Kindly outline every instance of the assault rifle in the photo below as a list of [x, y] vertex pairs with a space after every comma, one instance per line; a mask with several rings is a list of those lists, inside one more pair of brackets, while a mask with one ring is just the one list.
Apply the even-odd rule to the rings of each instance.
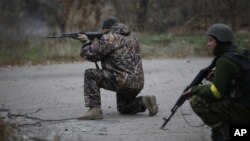
[[[76, 39], [82, 42], [81, 39], [77, 38], [79, 37], [79, 34], [83, 34], [86, 35], [89, 40], [94, 40], [95, 38], [100, 39], [102, 37], [103, 33], [101, 32], [73, 32], [69, 33], [63, 33], [60, 35], [47, 36], [46, 38], [53, 38], [51, 39], [56, 38], [69, 38]], [[99, 67], [97, 63], [98, 62], [95, 62], [96, 68], [99, 69]]]
[[[203, 69], [198, 73], [194, 79], [190, 84], [190, 85], [185, 88], [183, 92], [184, 92], [190, 89], [191, 87], [201, 84], [204, 78], [206, 78], [211, 71], [214, 67], [217, 60], [217, 57], [215, 57], [209, 66]], [[184, 95], [182, 94], [178, 99], [176, 102], [176, 103], [172, 109], [171, 110], [172, 113], [171, 114], [168, 118], [164, 117], [163, 120], [165, 120], [162, 126], [161, 125], [161, 129], [165, 129], [164, 128], [166, 125], [170, 120], [180, 106], [182, 106], [183, 103], [188, 99], [189, 95]]]
[[87, 36], [89, 40], [92, 40], [96, 38], [99, 39], [102, 37], [103, 33], [101, 32], [73, 32], [69, 33], [63, 33], [60, 35], [47, 36], [46, 38], [69, 38], [76, 39], [82, 41], [78, 38], [79, 36], [79, 34], [83, 34]]

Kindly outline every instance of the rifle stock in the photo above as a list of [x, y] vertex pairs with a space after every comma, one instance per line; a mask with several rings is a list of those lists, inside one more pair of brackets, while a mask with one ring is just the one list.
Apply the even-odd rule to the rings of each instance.
[[[194, 79], [190, 84], [190, 85], [185, 88], [183, 92], [187, 91], [189, 89], [194, 86], [196, 86], [200, 84], [201, 84], [202, 80], [207, 76], [214, 67], [217, 60], [217, 57], [215, 57], [209, 66], [203, 69], [198, 73]], [[164, 128], [170, 120], [180, 106], [182, 106], [184, 102], [188, 99], [189, 95], [181, 95], [178, 99], [175, 104], [171, 110], [171, 113], [169, 117], [167, 118], [165, 117], [163, 118], [164, 122], [162, 126], [161, 125], [161, 129], [165, 129]]]

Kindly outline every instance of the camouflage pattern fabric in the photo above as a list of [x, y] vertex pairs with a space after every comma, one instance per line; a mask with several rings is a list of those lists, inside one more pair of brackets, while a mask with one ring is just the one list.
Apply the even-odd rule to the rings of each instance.
[[211, 136], [213, 140], [228, 141], [229, 139], [229, 124], [234, 123], [250, 123], [250, 108], [247, 109], [247, 108], [233, 101], [232, 99], [226, 98], [222, 100], [218, 101], [211, 100], [207, 98], [202, 97], [202, 96], [195, 95], [190, 98], [190, 104], [194, 111], [203, 121], [206, 124], [212, 128], [212, 134]]
[[85, 57], [87, 60], [95, 62], [101, 61], [102, 69], [89, 69], [85, 71], [84, 85], [85, 107], [100, 107], [101, 103], [100, 88], [102, 88], [113, 91], [117, 92], [117, 107], [119, 112], [129, 114], [145, 111], [145, 107], [141, 104], [141, 97], [136, 97], [143, 88], [144, 84], [144, 75], [142, 66], [142, 62], [140, 52], [140, 47], [138, 41], [134, 35], [127, 26], [121, 23], [116, 23], [111, 29], [109, 33], [103, 35], [102, 39], [92, 41], [92, 43], [82, 47], [81, 56]]

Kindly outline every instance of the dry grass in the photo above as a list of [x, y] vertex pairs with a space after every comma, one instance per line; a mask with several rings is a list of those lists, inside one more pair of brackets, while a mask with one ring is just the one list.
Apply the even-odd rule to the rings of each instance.
[[[76, 62], [84, 60], [79, 56], [80, 52], [81, 44], [79, 41], [68, 39], [55, 39], [47, 39], [43, 37], [39, 37], [41, 38], [20, 40], [18, 42], [13, 40], [7, 39], [6, 40], [0, 39], [1, 46], [0, 51], [0, 67], [12, 65], [22, 66], [23, 65], [28, 65], [47, 64], [67, 62]], [[138, 34], [139, 42], [141, 46], [141, 50], [143, 58], [181, 58], [185, 57], [194, 56], [200, 57], [207, 56], [206, 44], [206, 40], [204, 36], [196, 35], [183, 35], [161, 34], [157, 35], [145, 34]], [[250, 49], [250, 44], [249, 35], [237, 35], [236, 42], [241, 46]]]

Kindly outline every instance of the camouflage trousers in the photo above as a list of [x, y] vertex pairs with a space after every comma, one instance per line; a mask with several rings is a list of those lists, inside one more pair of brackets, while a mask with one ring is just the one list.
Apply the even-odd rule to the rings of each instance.
[[219, 101], [213, 101], [209, 99], [205, 98], [201, 96], [193, 95], [190, 100], [190, 104], [195, 113], [201, 118], [203, 122], [212, 128], [212, 133], [211, 137], [214, 141], [216, 140], [225, 141], [229, 141], [229, 125], [235, 123], [250, 123], [250, 108], [247, 108], [235, 102], [231, 99], [227, 99]]
[[142, 101], [142, 96], [136, 97], [140, 93], [141, 89], [135, 89], [125, 88], [118, 87], [118, 82], [116, 82], [116, 75], [110, 71], [98, 69], [89, 69], [85, 71], [84, 80], [84, 92], [85, 106], [88, 107], [101, 107], [101, 101], [100, 88], [113, 91], [116, 92], [116, 96], [117, 108], [118, 112], [122, 113], [123, 114], [133, 114], [146, 111], [146, 107], [143, 106]]

